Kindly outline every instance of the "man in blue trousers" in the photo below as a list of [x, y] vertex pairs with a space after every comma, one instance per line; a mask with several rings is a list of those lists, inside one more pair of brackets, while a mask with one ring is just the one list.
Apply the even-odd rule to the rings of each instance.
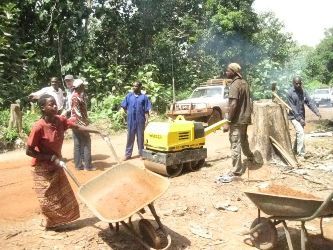
[[132, 155], [133, 147], [135, 136], [137, 137], [138, 151], [140, 156], [142, 155], [142, 151], [144, 147], [144, 131], [148, 118], [149, 112], [151, 108], [151, 103], [148, 98], [145, 94], [141, 93], [142, 83], [136, 80], [133, 85], [133, 92], [129, 93], [122, 102], [121, 106], [127, 114], [127, 125], [128, 129], [126, 149], [125, 154], [124, 161], [130, 159]]

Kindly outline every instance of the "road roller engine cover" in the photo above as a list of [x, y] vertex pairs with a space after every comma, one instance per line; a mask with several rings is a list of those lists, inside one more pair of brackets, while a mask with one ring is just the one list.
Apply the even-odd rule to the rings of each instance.
[[186, 121], [183, 116], [179, 116], [174, 120], [170, 120], [167, 122], [152, 122], [147, 125], [144, 134], [145, 149], [143, 151], [142, 156], [145, 160], [144, 163], [146, 168], [163, 175], [170, 176], [176, 176], [180, 174], [185, 167], [190, 171], [196, 171], [202, 167], [207, 157], [207, 149], [204, 148], [205, 142], [205, 136], [221, 128], [224, 124], [228, 122], [227, 120], [220, 121], [206, 128], [205, 129], [202, 122]]

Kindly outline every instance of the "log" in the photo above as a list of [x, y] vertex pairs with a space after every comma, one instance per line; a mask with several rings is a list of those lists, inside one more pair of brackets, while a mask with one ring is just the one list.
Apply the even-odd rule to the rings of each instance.
[[292, 149], [292, 145], [289, 130], [289, 122], [287, 118], [287, 114], [285, 108], [269, 99], [265, 100], [261, 100], [254, 102], [253, 107], [253, 135], [251, 141], [251, 149], [254, 151], [259, 151], [263, 159], [264, 163], [269, 163], [273, 157], [277, 156], [271, 143], [270, 136], [273, 137], [279, 146], [281, 148], [289, 155], [292, 161], [297, 162]]
[[22, 133], [22, 113], [20, 108], [20, 104], [18, 103], [14, 104], [11, 104], [10, 109], [10, 118], [8, 127], [9, 129], [16, 128], [19, 134], [21, 135]]

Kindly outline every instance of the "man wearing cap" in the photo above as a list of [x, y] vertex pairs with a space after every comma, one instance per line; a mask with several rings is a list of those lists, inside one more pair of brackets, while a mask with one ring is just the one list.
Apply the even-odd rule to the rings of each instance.
[[66, 95], [65, 99], [64, 108], [62, 114], [68, 118], [71, 116], [71, 98], [74, 91], [73, 85], [74, 79], [73, 75], [66, 75], [64, 78], [65, 83], [66, 85], [66, 89], [65, 91]]
[[38, 100], [40, 96], [45, 95], [43, 94], [48, 94], [54, 97], [55, 100], [57, 105], [58, 110], [58, 114], [61, 114], [63, 108], [64, 100], [64, 95], [62, 90], [59, 86], [60, 82], [58, 78], [56, 77], [52, 77], [50, 82], [50, 86], [42, 88], [41, 90], [32, 93], [27, 97], [31, 100]]
[[[96, 170], [92, 167], [91, 150], [91, 139], [89, 133], [83, 132], [73, 129], [74, 149], [74, 162], [76, 170], [83, 170], [81, 169], [90, 170]], [[74, 89], [71, 100], [71, 115], [75, 120], [76, 124], [83, 126], [88, 126], [89, 124], [87, 112], [87, 108], [86, 104], [84, 91], [86, 90], [84, 86], [88, 84], [80, 79], [75, 79], [73, 83], [73, 87]]]
[[241, 176], [245, 172], [246, 168], [243, 164], [241, 160], [241, 152], [243, 151], [244, 155], [247, 156], [249, 161], [254, 161], [254, 155], [251, 151], [249, 147], [248, 139], [247, 130], [248, 125], [251, 124], [251, 113], [252, 109], [251, 105], [250, 92], [248, 83], [243, 79], [240, 72], [241, 68], [239, 64], [235, 63], [229, 64], [225, 73], [228, 79], [231, 79], [232, 81], [229, 86], [229, 112], [228, 114], [229, 124], [224, 127], [224, 132], [230, 130], [229, 135], [229, 140], [231, 144], [232, 158], [232, 164], [234, 168], [233, 173], [234, 176]]

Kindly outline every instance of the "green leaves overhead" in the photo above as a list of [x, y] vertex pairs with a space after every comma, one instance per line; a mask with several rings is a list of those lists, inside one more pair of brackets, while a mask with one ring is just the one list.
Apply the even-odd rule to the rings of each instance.
[[[260, 91], [267, 89], [265, 83], [276, 78], [276, 72], [283, 70], [290, 58], [296, 54], [295, 45], [288, 34], [282, 32], [283, 25], [271, 14], [257, 15], [252, 8], [253, 0], [131, 0], [93, 0], [89, 1], [71, 0], [33, 0], [23, 1], [5, 0], [0, 3], [0, 67], [1, 81], [5, 82], [7, 87], [0, 97], [1, 105], [6, 105], [10, 102], [46, 85], [50, 77], [55, 76], [59, 77], [70, 74], [83, 78], [89, 82], [88, 88], [89, 96], [98, 102], [110, 95], [123, 96], [133, 81], [137, 79], [143, 81], [147, 91], [154, 103], [154, 107], [162, 112], [171, 100], [171, 87], [174, 80], [177, 96], [183, 96], [178, 92], [185, 92], [211, 77], [220, 76], [228, 63], [235, 61], [242, 65], [244, 75], [252, 81], [254, 89]], [[308, 71], [316, 72], [317, 66], [312, 66]], [[297, 63], [298, 70], [304, 67]]]
[[322, 84], [326, 84], [333, 85], [333, 28], [332, 28], [328, 30], [327, 29], [325, 37], [313, 52], [308, 56], [307, 60], [308, 62], [306, 70], [307, 75], [312, 79], [321, 82]]

